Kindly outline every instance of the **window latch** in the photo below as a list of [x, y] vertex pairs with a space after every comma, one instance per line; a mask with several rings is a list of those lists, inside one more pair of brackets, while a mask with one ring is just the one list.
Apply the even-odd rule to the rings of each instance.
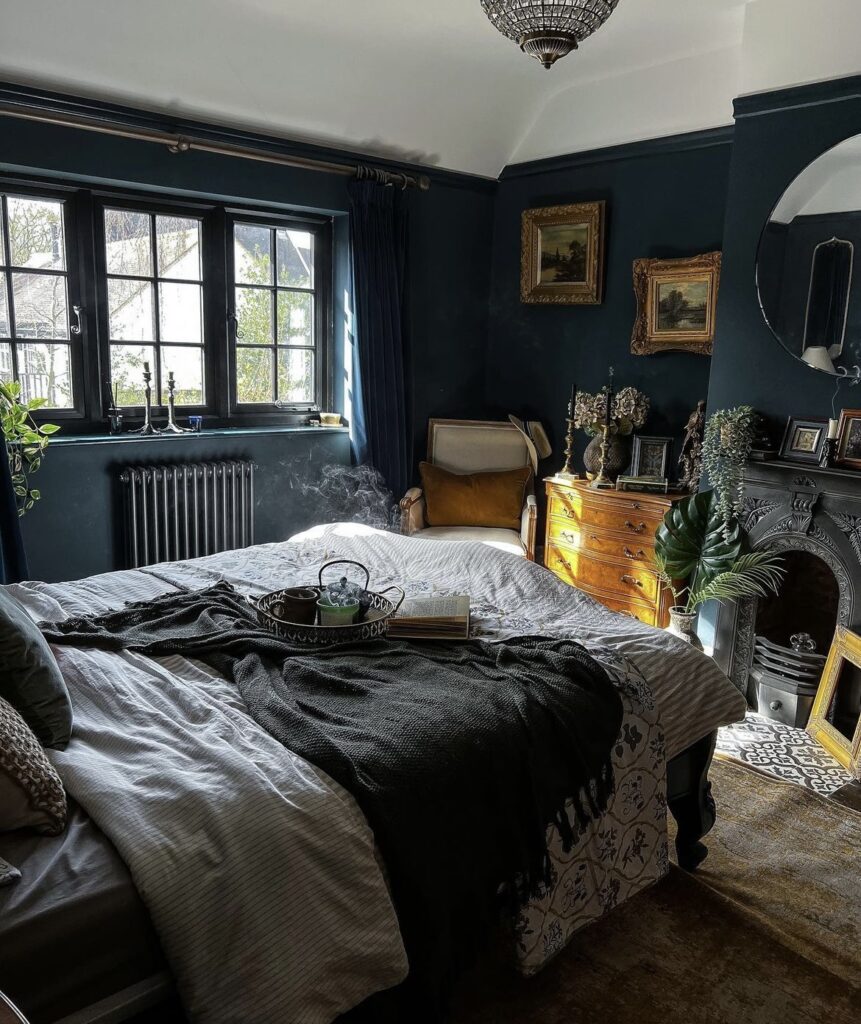
[[83, 307], [79, 305], [73, 305], [72, 310], [76, 322], [70, 325], [70, 331], [72, 335], [79, 336], [82, 334], [82, 319]]

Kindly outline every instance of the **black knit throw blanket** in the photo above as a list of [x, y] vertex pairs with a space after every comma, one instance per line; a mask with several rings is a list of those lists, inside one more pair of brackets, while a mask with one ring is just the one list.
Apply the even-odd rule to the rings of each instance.
[[377, 641], [318, 649], [291, 645], [262, 629], [244, 599], [226, 583], [201, 591], [173, 594], [102, 616], [41, 625], [49, 643], [141, 652], [148, 655], [180, 654], [203, 661], [237, 686], [253, 718], [284, 745], [330, 775], [352, 793], [370, 823], [385, 862], [410, 964], [411, 1020], [438, 1019], [455, 973], [473, 957], [499, 917], [499, 891], [508, 892], [511, 909], [552, 881], [545, 829], [554, 823], [569, 848], [578, 825], [564, 810], [570, 799], [580, 825], [603, 813], [613, 785], [611, 751], [622, 724], [621, 698], [603, 669], [577, 642], [526, 637], [502, 643]]

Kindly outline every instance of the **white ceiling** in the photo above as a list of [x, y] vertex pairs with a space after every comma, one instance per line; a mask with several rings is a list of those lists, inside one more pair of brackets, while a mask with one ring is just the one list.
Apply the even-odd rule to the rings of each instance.
[[[0, 77], [99, 98], [495, 177], [507, 163], [732, 122], [732, 98], [740, 91], [746, 0], [622, 0], [606, 26], [548, 72], [490, 26], [477, 0], [74, 0], [2, 0], [0, 19]], [[750, 0], [766, 16], [770, 4], [810, 7], [805, 0]], [[823, 0], [824, 4], [856, 4], [858, 0]]]

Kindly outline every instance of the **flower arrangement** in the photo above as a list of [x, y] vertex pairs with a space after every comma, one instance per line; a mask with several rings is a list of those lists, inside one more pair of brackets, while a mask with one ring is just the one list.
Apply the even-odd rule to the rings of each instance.
[[[634, 430], [639, 429], [645, 424], [649, 410], [649, 398], [633, 387], [629, 386], [620, 390], [613, 398], [611, 421], [611, 432], [625, 436], [630, 435]], [[574, 420], [577, 427], [584, 430], [589, 436], [599, 435], [606, 416], [607, 400], [606, 389], [595, 394], [577, 392], [574, 411]]]

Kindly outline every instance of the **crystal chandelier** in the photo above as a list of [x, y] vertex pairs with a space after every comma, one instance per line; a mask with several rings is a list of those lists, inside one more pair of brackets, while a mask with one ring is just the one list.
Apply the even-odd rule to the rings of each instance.
[[619, 0], [530, 0], [481, 0], [481, 5], [491, 22], [501, 33], [518, 43], [523, 51], [541, 62], [547, 70], [559, 59], [578, 47], [579, 43], [599, 29], [615, 10]]

